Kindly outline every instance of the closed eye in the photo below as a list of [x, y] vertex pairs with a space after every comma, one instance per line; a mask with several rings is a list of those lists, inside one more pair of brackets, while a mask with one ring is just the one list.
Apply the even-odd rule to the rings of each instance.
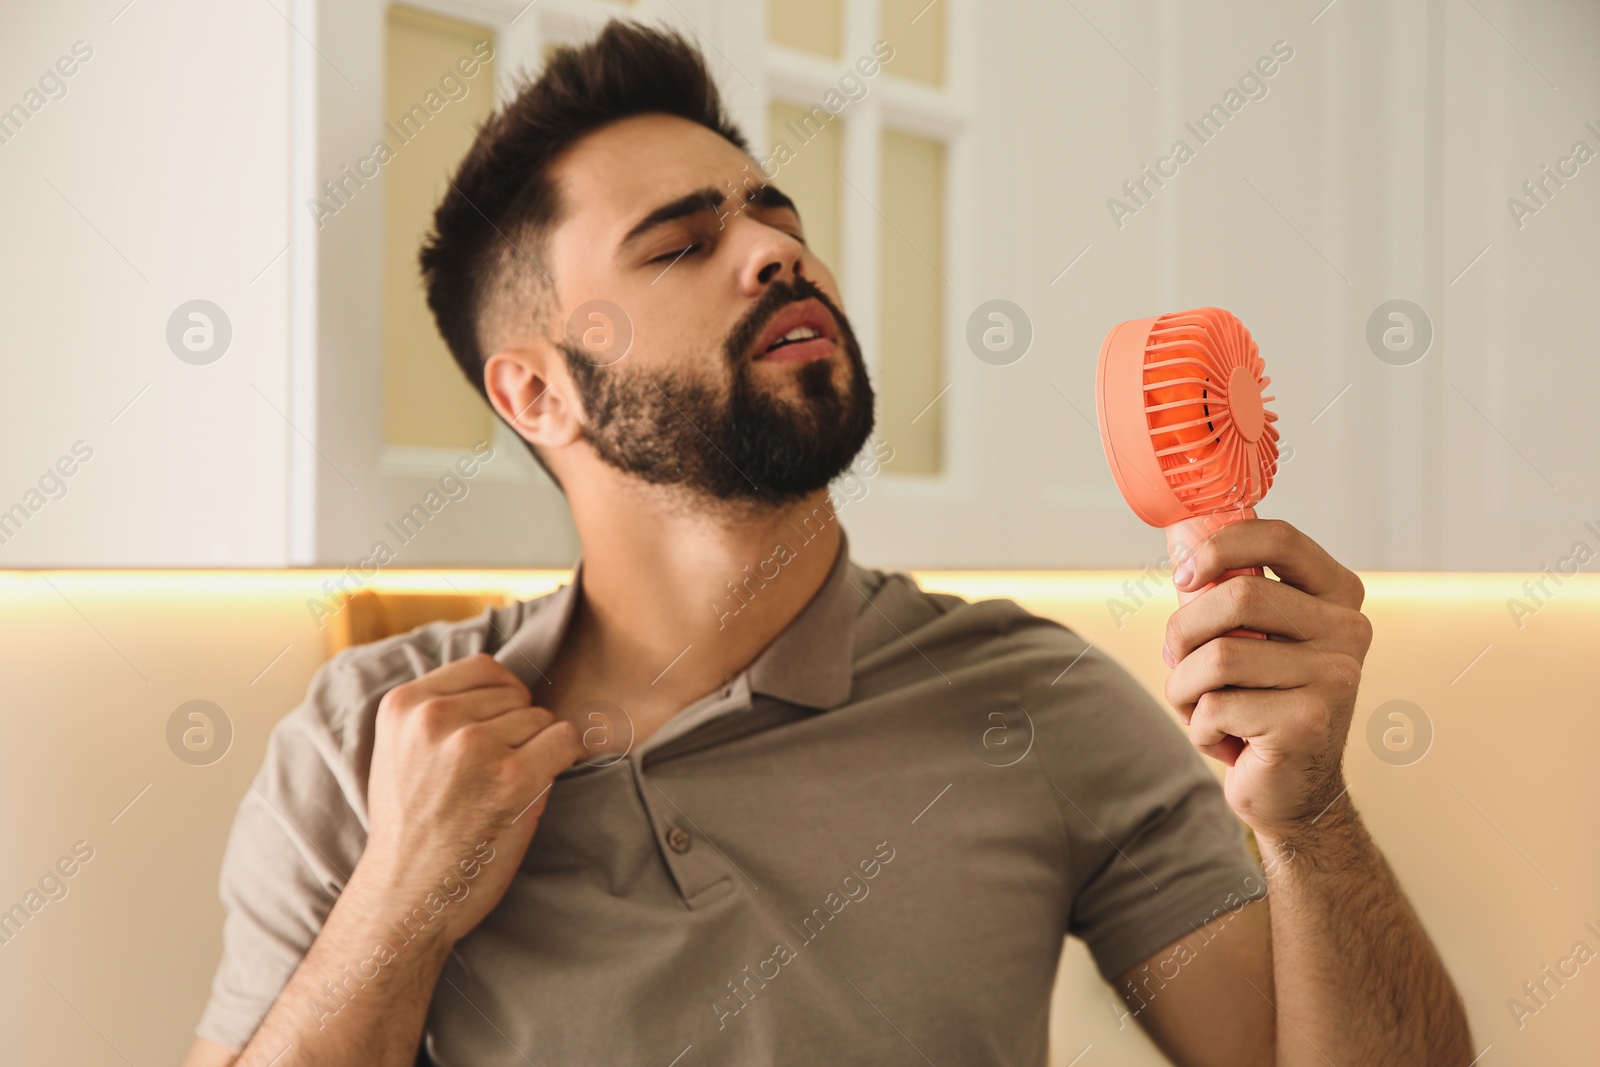
[[686, 255], [696, 250], [701, 246], [697, 243], [693, 243], [675, 251], [666, 253], [662, 255], [655, 257], [648, 262], [652, 263], [674, 262]]

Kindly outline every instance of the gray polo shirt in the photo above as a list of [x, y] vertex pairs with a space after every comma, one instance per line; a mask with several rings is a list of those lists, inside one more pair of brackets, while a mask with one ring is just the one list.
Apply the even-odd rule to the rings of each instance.
[[[731, 683], [693, 703], [623, 758], [578, 765], [558, 778], [531, 846], [503, 901], [452, 953], [428, 1011], [426, 1051], [440, 1067], [621, 1064], [1045, 1064], [1050, 996], [1064, 936], [1082, 938], [1104, 976], [1116, 978], [1212, 917], [1240, 905], [1260, 874], [1215, 779], [1166, 713], [1123, 668], [1064, 627], [1002, 599], [975, 603], [922, 591], [910, 577], [856, 566], [845, 541], [822, 588], [790, 625]], [[225, 950], [197, 1034], [235, 1049], [247, 1042], [311, 944], [362, 852], [369, 820], [365, 800], [377, 703], [388, 689], [451, 660], [486, 650], [524, 679], [537, 701], [582, 584], [582, 567], [559, 591], [463, 622], [436, 624], [336, 655], [316, 672], [306, 699], [273, 729], [263, 766], [240, 805], [221, 868]], [[468, 863], [427, 907], [439, 910], [476, 872]]]

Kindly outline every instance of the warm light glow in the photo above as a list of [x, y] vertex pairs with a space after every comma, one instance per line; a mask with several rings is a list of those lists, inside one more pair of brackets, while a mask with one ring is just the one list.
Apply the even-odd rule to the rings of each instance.
[[[934, 570], [910, 572], [926, 591], [950, 593], [971, 600], [994, 598], [1094, 598], [1117, 594], [1125, 580], [1138, 577], [1140, 572], [1129, 570], [1004, 571], [1000, 570], [950, 571]], [[1526, 597], [1522, 583], [1545, 577], [1538, 573], [1492, 572], [1370, 572], [1360, 574], [1368, 601], [1500, 601], [1512, 597]], [[1600, 599], [1600, 575], [1560, 576], [1563, 583], [1557, 595]], [[1555, 579], [1549, 579], [1548, 589], [1556, 590]]]
[[[190, 596], [197, 592], [276, 596], [287, 594], [324, 597], [323, 583], [345, 578], [344, 589], [360, 588], [385, 593], [503, 593], [520, 600], [547, 594], [571, 578], [568, 569], [392, 569], [364, 578], [358, 572], [316, 568], [292, 569], [190, 569], [24, 570], [0, 571], [0, 591], [31, 592], [52, 583], [63, 592], [92, 589], [97, 595], [160, 596], [164, 593]], [[969, 600], [996, 598], [1094, 599], [1116, 594], [1127, 579], [1140, 577], [1135, 570], [917, 570], [909, 572], [925, 590], [955, 594]], [[1522, 584], [1546, 577], [1538, 573], [1494, 572], [1370, 572], [1361, 575], [1369, 600], [1494, 601], [1527, 596]], [[1562, 576], [1558, 596], [1600, 600], [1600, 575]], [[1556, 591], [1555, 578], [1546, 578], [1548, 590]]]
[[65, 593], [76, 590], [91, 590], [97, 595], [126, 595], [134, 597], [227, 593], [236, 595], [325, 597], [324, 581], [348, 591], [359, 589], [385, 593], [505, 593], [516, 599], [529, 599], [552, 591], [570, 578], [571, 570], [518, 570], [478, 569], [382, 570], [368, 578], [355, 571], [309, 568], [304, 569], [222, 570], [72, 570], [0, 571], [0, 597], [8, 587], [19, 593], [48, 589], [47, 581]]

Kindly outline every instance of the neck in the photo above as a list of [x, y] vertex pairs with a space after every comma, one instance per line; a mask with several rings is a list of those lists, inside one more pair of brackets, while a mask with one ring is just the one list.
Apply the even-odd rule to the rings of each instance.
[[824, 488], [793, 505], [759, 511], [686, 507], [681, 498], [651, 487], [596, 501], [573, 500], [573, 510], [583, 550], [580, 602], [556, 664], [555, 698], [568, 704], [599, 698], [616, 701], [636, 716], [664, 719], [723, 684], [747, 666], [806, 606], [831, 572], [841, 542], [840, 528]]

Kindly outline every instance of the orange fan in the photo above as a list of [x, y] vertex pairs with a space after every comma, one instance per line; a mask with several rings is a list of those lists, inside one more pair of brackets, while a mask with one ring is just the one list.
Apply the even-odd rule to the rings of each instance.
[[[1253, 509], [1270, 486], [1278, 464], [1276, 415], [1265, 407], [1267, 378], [1254, 340], [1238, 318], [1221, 308], [1207, 307], [1122, 323], [1108, 333], [1101, 349], [1097, 373], [1097, 406], [1102, 440], [1114, 478], [1126, 501], [1143, 522], [1166, 529], [1169, 557], [1176, 566], [1200, 543], [1228, 523], [1256, 517]], [[1260, 567], [1225, 572], [1218, 581], [1240, 574], [1263, 575]], [[1181, 604], [1204, 590], [1178, 591]], [[1254, 631], [1234, 630], [1231, 635], [1265, 636]]]

